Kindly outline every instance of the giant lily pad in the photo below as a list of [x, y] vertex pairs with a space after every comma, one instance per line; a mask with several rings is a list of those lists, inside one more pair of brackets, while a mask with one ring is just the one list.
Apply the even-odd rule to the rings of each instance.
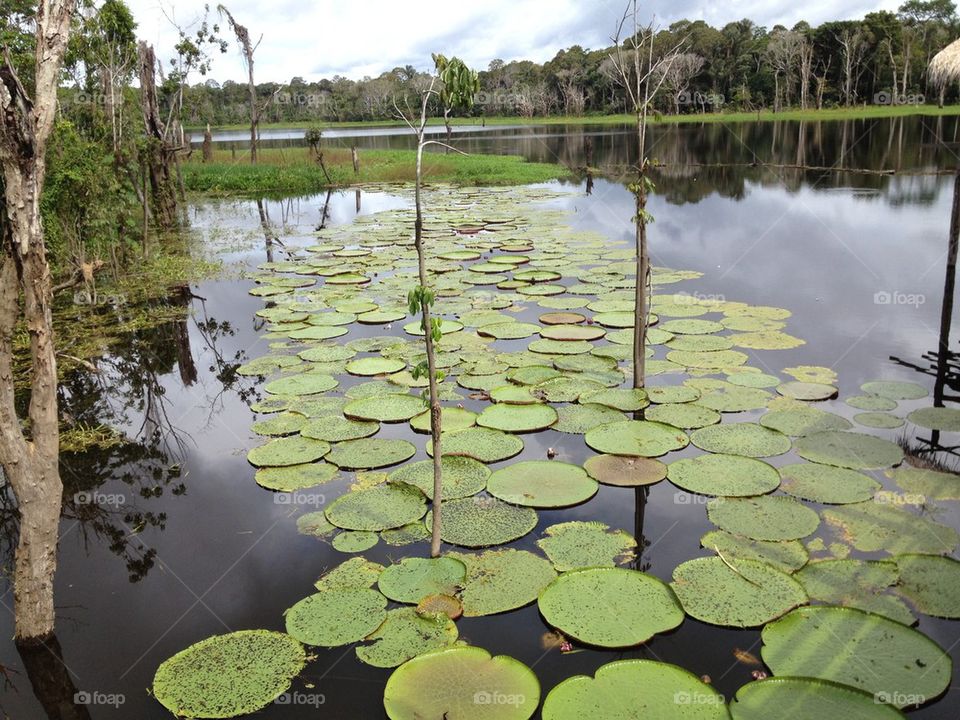
[[832, 431], [808, 435], [797, 440], [796, 449], [798, 454], [809, 461], [853, 469], [878, 469], [898, 465], [903, 459], [903, 451], [896, 443], [869, 435], [852, 432]]
[[960, 563], [951, 558], [937, 556], [916, 554], [905, 554], [894, 557], [899, 573], [900, 583], [897, 590], [911, 601], [921, 613], [933, 616], [955, 619], [960, 618]]
[[827, 504], [845, 504], [861, 502], [871, 499], [882, 486], [868, 476], [853, 470], [814, 463], [798, 463], [779, 468], [783, 490], [791, 495], [805, 500]]
[[927, 397], [927, 390], [922, 386], [912, 382], [892, 381], [871, 381], [861, 385], [861, 389], [866, 393], [886, 398], [894, 401], [905, 400], [918, 400]]
[[[442, 497], [445, 501], [474, 495], [484, 489], [491, 472], [482, 462], [469, 457], [444, 455], [441, 462]], [[433, 460], [425, 460], [403, 466], [390, 474], [389, 481], [407, 483], [418, 487], [429, 499], [433, 500], [434, 473]]]
[[802, 607], [762, 629], [762, 658], [775, 675], [794, 676], [825, 679], [865, 690], [884, 702], [900, 707], [927, 702], [942, 693], [949, 685], [952, 666], [951, 660], [935, 642], [917, 631], [881, 616], [850, 608], [830, 607]]
[[638, 457], [658, 457], [687, 446], [690, 440], [685, 433], [677, 428], [666, 424], [646, 421], [624, 421], [595, 427], [585, 435], [586, 444], [600, 453]]
[[[473, 427], [466, 430], [444, 433], [441, 439], [441, 450], [443, 455], [463, 456], [472, 458], [484, 463], [493, 463], [505, 460], [518, 454], [523, 450], [524, 445], [522, 440], [514, 435], [486, 427]], [[432, 440], [428, 445], [427, 453], [433, 455]]]
[[264, 445], [252, 449], [248, 452], [247, 459], [251, 464], [257, 467], [281, 467], [297, 465], [314, 462], [327, 455], [331, 451], [328, 443], [299, 436], [292, 436], [273, 440]]
[[298, 465], [277, 467], [263, 467], [256, 472], [255, 479], [259, 485], [268, 489], [288, 493], [326, 483], [334, 479], [338, 475], [336, 466], [323, 462], [315, 462]]
[[639, 717], [660, 720], [725, 720], [729, 719], [724, 698], [714, 688], [684, 669], [667, 663], [641, 659], [631, 659], [611, 662], [598, 668], [594, 677], [579, 675], [566, 679], [553, 688], [545, 699], [542, 714], [543, 720], [580, 720], [584, 718], [602, 718], [606, 720], [634, 720]]
[[796, 540], [782, 541], [770, 541], [756, 540], [732, 534], [722, 530], [714, 530], [703, 535], [700, 542], [703, 547], [714, 551], [728, 559], [744, 559], [761, 561], [786, 573], [792, 573], [805, 565], [808, 561], [809, 555], [802, 543]]
[[892, 477], [900, 488], [909, 493], [921, 495], [926, 499], [935, 500], [960, 500], [960, 475], [926, 468], [917, 468], [904, 465], [886, 473]]
[[329, 375], [313, 373], [300, 373], [300, 374], [278, 379], [266, 384], [263, 389], [270, 394], [281, 395], [309, 395], [323, 393], [333, 389], [340, 383]]
[[733, 720], [768, 720], [771, 708], [777, 708], [777, 720], [822, 720], [826, 718], [842, 717], [846, 720], [904, 720], [905, 716], [894, 707], [884, 704], [882, 699], [850, 686], [817, 679], [793, 677], [775, 677], [749, 683], [738, 690], [730, 708]]
[[882, 615], [907, 625], [914, 624], [915, 618], [906, 606], [896, 597], [885, 592], [898, 581], [898, 565], [888, 561], [867, 561], [856, 559], [835, 559], [812, 562], [796, 573], [795, 577], [803, 586], [811, 600], [836, 605], [852, 607]]
[[931, 407], [913, 411], [907, 416], [909, 421], [921, 427], [932, 430], [947, 432], [960, 432], [960, 410], [953, 408]]
[[566, 404], [557, 408], [558, 420], [551, 428], [557, 431], [568, 433], [583, 434], [600, 425], [621, 421], [625, 419], [622, 413], [604, 405], [588, 403], [583, 405], [575, 404]]
[[422, 518], [426, 511], [426, 498], [416, 487], [398, 484], [386, 484], [348, 492], [329, 505], [326, 510], [327, 519], [336, 526], [344, 529], [355, 530], [377, 531], [399, 527]]
[[585, 462], [584, 467], [588, 474], [602, 484], [626, 487], [633, 487], [656, 484], [665, 478], [667, 474], [667, 465], [658, 460], [648, 458], [613, 455], [598, 455], [590, 458]]
[[806, 537], [816, 531], [819, 524], [817, 513], [792, 498], [781, 496], [761, 496], [744, 498], [717, 498], [708, 503], [707, 510], [708, 518], [720, 528], [731, 533], [757, 540], [775, 541], [799, 539]]
[[484, 409], [477, 418], [476, 423], [483, 427], [510, 433], [519, 433], [532, 432], [544, 429], [554, 424], [558, 418], [556, 410], [550, 406], [545, 404], [516, 405], [500, 404], [495, 404]]
[[761, 561], [745, 559], [726, 559], [719, 557], [702, 557], [685, 562], [674, 570], [672, 587], [687, 614], [702, 621], [717, 625], [742, 628], [762, 625], [807, 602], [807, 596], [802, 586], [789, 575], [776, 568]]
[[390, 423], [407, 421], [424, 412], [424, 404], [421, 398], [408, 394], [392, 393], [394, 394], [379, 394], [354, 400], [347, 404], [343, 411], [346, 416], [353, 419], [371, 421], [377, 421]]
[[553, 581], [557, 575], [550, 562], [528, 551], [511, 549], [486, 550], [480, 554], [450, 553], [446, 557], [458, 559], [466, 565], [467, 573], [460, 596], [465, 617], [485, 616], [509, 611], [530, 604], [536, 600], [543, 589]]
[[392, 374], [403, 370], [406, 366], [406, 362], [394, 358], [372, 357], [362, 357], [364, 358], [354, 359], [347, 363], [346, 370], [351, 374], [361, 376], [371, 376]]
[[395, 465], [408, 459], [416, 453], [416, 448], [409, 442], [402, 440], [392, 440], [376, 438], [365, 438], [338, 443], [327, 456], [327, 460], [341, 468], [350, 469], [373, 469]]
[[542, 549], [558, 571], [563, 572], [575, 569], [594, 567], [612, 567], [633, 557], [633, 549], [637, 544], [635, 539], [628, 533], [622, 530], [612, 530], [605, 524], [597, 522], [572, 521], [558, 524], [547, 528], [543, 538], [537, 541], [538, 546]]
[[446, 616], [425, 618], [418, 615], [415, 608], [398, 608], [388, 612], [383, 624], [372, 634], [365, 638], [372, 643], [357, 647], [356, 652], [357, 656], [362, 662], [377, 667], [388, 668], [397, 667], [412, 658], [430, 651], [452, 645], [458, 639], [458, 631], [455, 623]]
[[407, 557], [395, 564], [388, 567], [379, 575], [378, 586], [380, 590], [387, 598], [396, 602], [416, 604], [423, 598], [432, 594], [440, 594], [453, 595], [464, 581], [466, 572], [464, 563], [452, 557], [445, 556], [434, 558]]
[[291, 680], [305, 667], [305, 653], [301, 643], [286, 634], [264, 630], [243, 630], [205, 639], [181, 651], [161, 664], [154, 675], [152, 693], [157, 700], [174, 715], [195, 718], [230, 718], [255, 712], [267, 706], [290, 687]]
[[792, 381], [783, 383], [777, 387], [777, 392], [786, 397], [804, 401], [822, 401], [836, 396], [838, 392], [837, 387], [829, 384], [812, 382]]
[[[441, 411], [441, 428], [444, 432], [462, 430], [474, 426], [477, 417], [476, 413], [465, 409], [453, 407], [444, 407]], [[431, 414], [428, 410], [411, 419], [410, 423], [412, 428], [419, 432], [430, 433], [432, 425]]]
[[[490, 653], [480, 647], [458, 646], [430, 652], [417, 656], [397, 668], [388, 680], [384, 692], [384, 706], [389, 720], [420, 720], [426, 718], [452, 720], [529, 720], [539, 705], [540, 687], [536, 676], [526, 665], [508, 656], [491, 657]], [[423, 692], [427, 686], [431, 692]]]
[[657, 578], [638, 571], [615, 568], [591, 568], [564, 573], [541, 593], [538, 603], [541, 613], [548, 623], [568, 636], [587, 644], [602, 647], [629, 647], [645, 642], [655, 634], [671, 630], [683, 622], [683, 612], [669, 587]]
[[853, 426], [848, 420], [838, 415], [812, 407], [799, 407], [783, 410], [772, 411], [763, 415], [760, 419], [760, 424], [789, 436], [798, 437], [818, 432], [849, 429]]
[[678, 460], [669, 465], [667, 477], [674, 484], [687, 491], [706, 495], [729, 496], [747, 496], [762, 495], [773, 491], [780, 485], [780, 477], [775, 468], [762, 461], [743, 456], [716, 454], [709, 454], [697, 457]]
[[366, 437], [376, 434], [381, 426], [377, 422], [353, 420], [337, 415], [325, 415], [307, 422], [300, 431], [304, 437], [331, 442], [338, 442]]
[[635, 412], [646, 408], [650, 403], [647, 392], [641, 389], [625, 388], [613, 388], [609, 389], [590, 390], [581, 394], [578, 402], [602, 405], [626, 412]]
[[776, 456], [788, 452], [792, 446], [789, 438], [778, 432], [754, 423], [742, 422], [717, 425], [698, 429], [691, 434], [690, 440], [696, 447], [711, 453], [720, 453], [745, 456], [755, 458]]
[[334, 590], [370, 588], [376, 581], [385, 568], [381, 565], [360, 557], [354, 557], [342, 563], [323, 575], [320, 579], [316, 581], [315, 586], [318, 590]]
[[322, 647], [334, 647], [359, 641], [378, 628], [386, 617], [387, 599], [377, 591], [365, 587], [339, 590], [324, 590], [305, 598], [286, 611], [286, 629], [289, 634], [305, 644]]
[[874, 552], [885, 551], [892, 554], [905, 553], [940, 554], [951, 553], [960, 542], [960, 535], [951, 527], [937, 523], [926, 517], [916, 515], [901, 507], [868, 501], [825, 509], [822, 514], [826, 522], [842, 530], [845, 541], [864, 552]]
[[672, 404], [660, 404], [648, 409], [644, 416], [646, 420], [664, 423], [683, 429], [696, 429], [716, 424], [721, 421], [721, 415], [717, 411], [692, 403], [674, 403]]
[[[531, 508], [511, 505], [494, 498], [473, 497], [453, 500], [442, 503], [441, 537], [445, 542], [465, 547], [486, 547], [507, 543], [526, 535], [537, 525], [537, 513]], [[429, 527], [432, 522], [432, 513], [428, 513], [425, 523]]]
[[552, 508], [576, 505], [589, 499], [597, 492], [598, 484], [582, 467], [572, 464], [549, 460], [519, 462], [496, 471], [488, 478], [487, 487], [489, 494], [513, 504], [541, 508]]

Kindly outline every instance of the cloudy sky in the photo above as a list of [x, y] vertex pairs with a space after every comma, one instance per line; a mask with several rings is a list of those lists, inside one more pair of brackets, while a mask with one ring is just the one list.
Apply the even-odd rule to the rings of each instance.
[[[431, 51], [460, 56], [471, 66], [484, 69], [493, 58], [545, 61], [561, 49], [577, 43], [588, 48], [605, 47], [622, 13], [626, 0], [483, 0], [477, 2], [370, 0], [259, 0], [227, 0], [226, 4], [239, 22], [247, 26], [254, 38], [264, 36], [256, 55], [257, 81], [286, 82], [297, 75], [309, 81], [338, 74], [357, 79], [408, 64], [424, 70], [432, 66]], [[717, 27], [745, 16], [767, 27], [780, 23], [789, 27], [801, 19], [815, 25], [825, 20], [857, 18], [877, 9], [895, 9], [902, 0], [809, 0], [801, 4], [793, 0], [661, 0], [640, 5], [661, 26], [681, 18], [702, 19]], [[155, 44], [159, 58], [170, 57], [176, 36], [168, 17], [185, 26], [197, 20], [199, 3], [193, 0], [129, 0], [139, 27], [139, 37]], [[245, 72], [234, 44], [226, 55], [217, 57], [211, 77], [219, 81], [245, 79]]]

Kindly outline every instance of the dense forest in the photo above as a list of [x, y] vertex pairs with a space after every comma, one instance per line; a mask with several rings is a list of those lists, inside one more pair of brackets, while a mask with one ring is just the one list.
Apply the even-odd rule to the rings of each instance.
[[[859, 20], [825, 22], [815, 28], [802, 21], [790, 29], [779, 25], [767, 29], [746, 18], [715, 29], [703, 21], [680, 20], [655, 35], [655, 52], [665, 53], [679, 47], [681, 54], [668, 70], [658, 110], [668, 113], [845, 106], [868, 104], [913, 104], [943, 100], [927, 80], [927, 65], [932, 56], [960, 33], [955, 3], [950, 0], [907, 0], [897, 12], [877, 11]], [[576, 46], [560, 51], [548, 62], [492, 60], [480, 73], [481, 88], [471, 112], [474, 116], [521, 116], [604, 114], [626, 112], [608, 47], [590, 50]], [[265, 108], [265, 122], [353, 121], [395, 118], [393, 99], [424, 81], [424, 75], [411, 66], [395, 68], [376, 77], [354, 80], [339, 76], [312, 82], [296, 76], [286, 84], [262, 83], [256, 86], [258, 98]], [[187, 123], [239, 124], [249, 120], [247, 83], [207, 80], [190, 86], [184, 98]], [[946, 88], [947, 99], [955, 96], [956, 90]]]

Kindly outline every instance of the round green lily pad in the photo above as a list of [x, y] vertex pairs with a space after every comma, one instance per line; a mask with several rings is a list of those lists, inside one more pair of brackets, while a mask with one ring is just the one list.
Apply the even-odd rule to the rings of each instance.
[[[576, 401], [581, 395], [602, 389], [602, 384], [585, 375], [583, 376], [563, 377], [550, 380], [533, 387], [533, 392], [542, 397], [548, 402], [555, 403]], [[622, 382], [623, 378], [622, 374], [617, 374], [613, 381], [617, 383]], [[593, 376], [598, 376], [598, 373], [592, 373]]]
[[701, 391], [696, 388], [684, 385], [674, 385], [668, 386], [646, 387], [645, 392], [651, 402], [658, 404], [666, 404], [687, 403], [697, 401], [701, 396]]
[[635, 412], [646, 408], [650, 403], [646, 391], [642, 389], [623, 388], [592, 390], [582, 393], [579, 399], [579, 403], [599, 404], [625, 412]]
[[882, 485], [868, 476], [853, 470], [814, 463], [798, 463], [779, 468], [782, 489], [789, 494], [804, 500], [828, 504], [845, 504], [861, 502], [872, 499]]
[[719, 454], [709, 454], [691, 458], [681, 459], [668, 465], [667, 478], [675, 485], [687, 491], [706, 495], [725, 496], [748, 496], [763, 495], [773, 491], [780, 485], [780, 477], [776, 469], [765, 462], [748, 457]]
[[405, 362], [395, 358], [373, 357], [365, 357], [356, 359], [347, 362], [346, 369], [350, 374], [361, 376], [371, 376], [392, 374], [403, 370], [406, 366]]
[[409, 442], [402, 440], [392, 440], [376, 438], [364, 438], [343, 442], [335, 445], [325, 459], [341, 468], [354, 470], [373, 469], [391, 466], [407, 460], [416, 453], [416, 448]]
[[960, 432], [960, 410], [953, 408], [931, 407], [913, 411], [906, 417], [910, 422], [927, 429], [946, 432]]
[[898, 402], [892, 399], [876, 395], [859, 395], [846, 398], [845, 403], [850, 406], [859, 409], [867, 411], [891, 411], [897, 408]]
[[395, 484], [386, 484], [348, 492], [329, 505], [326, 510], [327, 519], [336, 526], [344, 529], [374, 531], [400, 527], [423, 517], [426, 511], [426, 499], [418, 489], [411, 486]]
[[535, 404], [544, 402], [541, 398], [534, 395], [534, 389], [528, 386], [509, 384], [494, 388], [490, 392], [490, 399], [494, 402], [499, 403], [524, 405], [525, 404]]
[[883, 412], [865, 412], [854, 415], [854, 421], [859, 424], [868, 427], [879, 429], [896, 429], [901, 427], [905, 424], [903, 419], [892, 414]]
[[846, 720], [904, 720], [905, 716], [898, 710], [872, 695], [850, 686], [818, 679], [794, 677], [773, 677], [749, 683], [738, 690], [734, 700], [730, 705], [732, 720], [767, 720], [770, 716], [770, 708], [777, 708], [777, 720], [822, 720], [826, 718], [842, 717]]
[[805, 565], [809, 558], [808, 552], [799, 540], [779, 541], [770, 541], [756, 540], [732, 534], [722, 530], [714, 530], [703, 535], [700, 541], [701, 546], [722, 555], [729, 560], [734, 559], [758, 560], [787, 573], [792, 573]]
[[899, 573], [899, 583], [897, 591], [910, 600], [919, 611], [927, 615], [953, 619], [960, 619], [960, 563], [952, 558], [931, 555], [911, 554], [904, 554], [894, 557]]
[[542, 714], [543, 720], [580, 720], [586, 718], [602, 718], [606, 720], [634, 720], [638, 718], [647, 718], [659, 720], [729, 720], [725, 698], [710, 685], [691, 673], [677, 666], [661, 662], [639, 659], [612, 661], [598, 668], [594, 677], [579, 675], [568, 678], [553, 688], [545, 699]]
[[306, 513], [298, 517], [296, 522], [297, 530], [300, 534], [310, 535], [317, 537], [324, 537], [334, 532], [337, 528], [327, 520], [324, 511], [320, 510], [315, 512]]
[[635, 487], [655, 484], [663, 480], [667, 474], [667, 465], [658, 460], [640, 457], [631, 457], [615, 455], [598, 455], [590, 458], [585, 462], [584, 467], [588, 474], [602, 484], [625, 487]]
[[896, 707], [923, 703], [936, 697], [949, 686], [952, 667], [951, 659], [935, 642], [915, 630], [881, 616], [850, 608], [832, 607], [802, 607], [762, 629], [762, 659], [775, 675], [820, 678], [859, 688]]
[[827, 523], [842, 530], [845, 541], [864, 552], [884, 551], [892, 554], [905, 553], [940, 554], [951, 553], [960, 542], [960, 535], [952, 527], [938, 523], [926, 517], [917, 515], [904, 508], [871, 501], [823, 509], [823, 516]]
[[298, 602], [285, 613], [287, 632], [303, 644], [322, 647], [337, 647], [361, 640], [378, 628], [386, 617], [387, 599], [379, 592], [364, 587], [340, 590], [325, 590], [309, 596]]
[[760, 626], [807, 602], [807, 596], [802, 586], [789, 575], [772, 566], [757, 560], [714, 557], [701, 557], [683, 563], [674, 570], [672, 587], [687, 614], [704, 622], [716, 625], [744, 628]]
[[[439, 720], [445, 716], [447, 720], [529, 720], [536, 711], [540, 700], [540, 685], [534, 673], [523, 663], [504, 655], [494, 657], [480, 647], [456, 646], [426, 653], [413, 658], [396, 669], [388, 680], [384, 692], [384, 706], [389, 720], [419, 720], [427, 718]], [[423, 692], [428, 686], [431, 692]]]
[[835, 414], [812, 407], [802, 407], [785, 410], [778, 410], [765, 413], [760, 419], [760, 424], [764, 426], [792, 437], [799, 437], [819, 432], [850, 429], [852, 425], [847, 419]]
[[551, 325], [538, 330], [541, 337], [555, 340], [570, 341], [586, 341], [601, 339], [606, 333], [604, 329], [600, 327], [588, 325]]
[[687, 446], [690, 441], [686, 434], [678, 428], [661, 423], [630, 420], [598, 426], [587, 433], [585, 439], [588, 446], [600, 453], [641, 457], [658, 457]]
[[742, 366], [748, 361], [749, 357], [744, 353], [732, 350], [699, 351], [687, 350], [672, 350], [665, 355], [668, 360], [688, 368], [705, 369], [724, 369]]
[[616, 568], [589, 568], [565, 573], [555, 580], [541, 593], [538, 604], [541, 613], [547, 622], [569, 637], [590, 645], [613, 648], [635, 646], [648, 640], [655, 634], [671, 630], [683, 623], [683, 612], [669, 587], [657, 578], [638, 571]]
[[717, 322], [708, 320], [696, 319], [677, 319], [664, 322], [660, 326], [661, 330], [680, 335], [690, 335], [709, 334], [724, 331], [724, 326]]
[[828, 431], [805, 436], [796, 441], [796, 451], [803, 458], [813, 462], [853, 469], [878, 469], [898, 465], [903, 459], [903, 451], [896, 443], [869, 435], [852, 432]]
[[253, 424], [252, 431], [258, 435], [271, 436], [280, 436], [289, 435], [298, 432], [307, 421], [306, 416], [292, 412], [283, 412], [268, 419], [259, 421]]
[[639, 717], [660, 720], [729, 720], [726, 702], [723, 696], [695, 675], [675, 665], [651, 660], [618, 660], [599, 667], [595, 677], [576, 675], [566, 679], [551, 690], [543, 704], [543, 720], [579, 720], [583, 718], [603, 718], [607, 720], [634, 720]]
[[466, 566], [458, 559], [444, 556], [435, 558], [408, 557], [386, 568], [379, 576], [378, 587], [387, 598], [396, 602], [415, 604], [428, 595], [435, 594], [453, 595], [463, 583], [466, 575]]
[[533, 365], [514, 369], [508, 373], [507, 377], [511, 382], [528, 386], [536, 385], [561, 376], [559, 371], [551, 367], [539, 365]]
[[851, 607], [878, 614], [907, 625], [911, 625], [917, 620], [903, 602], [886, 591], [898, 581], [897, 565], [888, 561], [867, 561], [856, 559], [828, 559], [809, 563], [794, 576], [803, 586], [812, 601]]
[[573, 355], [587, 353], [593, 349], [593, 345], [587, 341], [563, 341], [544, 338], [532, 341], [527, 348], [532, 352], [551, 355]]
[[515, 405], [496, 404], [484, 409], [477, 418], [477, 424], [483, 427], [510, 433], [517, 433], [534, 432], [552, 426], [558, 419], [557, 411], [552, 407], [545, 404]]
[[303, 437], [330, 442], [339, 442], [367, 437], [376, 434], [380, 428], [379, 423], [372, 421], [363, 421], [353, 420], [337, 415], [325, 415], [318, 418], [313, 419], [306, 423], [300, 431]]
[[243, 630], [205, 639], [183, 650], [163, 662], [156, 671], [152, 686], [153, 696], [174, 715], [195, 718], [230, 718], [255, 712], [266, 707], [289, 688], [292, 680], [304, 668], [306, 660], [304, 648], [297, 640], [283, 633], [264, 630]]
[[537, 545], [541, 548], [553, 564], [556, 570], [561, 572], [588, 567], [614, 567], [633, 558], [636, 541], [630, 534], [622, 530], [612, 530], [605, 524], [598, 522], [572, 521], [551, 526], [546, 529], [543, 538], [537, 541]]
[[556, 578], [557, 574], [549, 561], [528, 551], [509, 548], [497, 550], [488, 550], [477, 554], [449, 553], [447, 557], [456, 558], [465, 564], [467, 571], [460, 597], [465, 618], [492, 615], [520, 608], [536, 601], [541, 591]]
[[477, 329], [477, 333], [480, 335], [500, 340], [510, 340], [523, 339], [537, 334], [541, 329], [541, 326], [529, 323], [515, 322], [504, 322], [495, 324], [483, 325]]
[[[449, 500], [466, 497], [476, 494], [484, 489], [491, 472], [483, 463], [470, 457], [443, 455], [441, 462], [442, 499]], [[418, 487], [429, 499], [433, 499], [434, 474], [433, 459], [408, 464], [392, 472], [389, 477], [389, 481], [407, 483]]]
[[647, 409], [644, 416], [647, 420], [664, 423], [683, 429], [697, 429], [719, 423], [721, 419], [720, 413], [708, 408], [700, 406], [695, 403], [677, 403], [673, 404], [660, 404]]
[[265, 488], [281, 492], [289, 492], [312, 487], [329, 482], [337, 476], [337, 470], [336, 466], [323, 462], [316, 462], [297, 465], [278, 467], [266, 467], [257, 470], [255, 477], [256, 483]]
[[776, 456], [788, 452], [792, 446], [789, 438], [779, 432], [755, 423], [742, 422], [717, 425], [699, 429], [691, 433], [690, 440], [696, 447], [708, 452], [747, 456], [755, 458]]
[[721, 382], [721, 384], [703, 388], [700, 397], [697, 402], [701, 405], [723, 413], [736, 412], [741, 412], [760, 409], [766, 407], [771, 398], [770, 393], [762, 389], [735, 385], [731, 383]]
[[299, 436], [291, 436], [276, 439], [250, 450], [247, 455], [248, 462], [257, 467], [280, 467], [297, 465], [314, 462], [327, 455], [331, 451], [328, 443]]
[[495, 471], [487, 481], [487, 490], [491, 495], [511, 504], [540, 508], [555, 508], [572, 506], [586, 501], [595, 495], [598, 489], [598, 483], [580, 466], [557, 461], [527, 461], [516, 463]]
[[625, 419], [622, 413], [608, 406], [590, 403], [582, 405], [576, 404], [565, 404], [557, 408], [558, 420], [552, 427], [553, 430], [566, 433], [583, 434], [600, 425], [621, 421]]
[[417, 614], [416, 608], [399, 608], [389, 611], [382, 625], [372, 634], [365, 638], [371, 643], [356, 647], [356, 655], [362, 662], [376, 667], [387, 668], [397, 667], [412, 658], [430, 651], [453, 645], [458, 637], [458, 631], [455, 623], [446, 616], [426, 618]]
[[897, 401], [904, 400], [918, 400], [927, 397], [927, 391], [923, 386], [910, 382], [888, 381], [870, 381], [860, 386], [862, 391], [871, 395], [875, 395]]
[[[520, 538], [533, 530], [537, 522], [537, 512], [529, 507], [519, 507], [505, 503], [495, 498], [473, 497], [452, 500], [442, 503], [441, 536], [444, 541], [454, 545], [474, 548], [494, 546], [507, 543]], [[432, 521], [432, 512], [427, 514], [425, 524], [430, 528]]]
[[786, 397], [804, 401], [820, 401], [829, 399], [837, 395], [838, 390], [835, 386], [823, 383], [793, 381], [780, 384], [777, 388], [778, 393]]
[[361, 557], [354, 557], [342, 563], [323, 575], [314, 585], [319, 590], [354, 589], [361, 588], [370, 588], [385, 568], [381, 565]]
[[819, 518], [816, 512], [792, 498], [781, 496], [761, 496], [744, 498], [716, 498], [708, 503], [707, 512], [709, 520], [722, 529], [731, 533], [758, 540], [775, 541], [801, 539], [815, 532], [819, 524]]
[[886, 473], [897, 483], [900, 488], [909, 493], [923, 495], [926, 499], [937, 500], [960, 500], [960, 476], [953, 473], [943, 472], [931, 469], [910, 467], [903, 465]]
[[584, 323], [587, 317], [579, 313], [569, 312], [552, 312], [540, 315], [539, 321], [546, 325], [565, 325]]
[[783, 350], [795, 348], [804, 345], [806, 341], [779, 331], [771, 330], [764, 331], [736, 333], [730, 336], [735, 346], [752, 349], [767, 350]]
[[264, 385], [264, 390], [270, 394], [281, 395], [308, 395], [324, 393], [337, 387], [339, 383], [336, 379], [329, 375], [320, 374], [307, 372], [275, 380]]
[[385, 422], [390, 423], [407, 421], [423, 412], [425, 407], [422, 399], [410, 394], [392, 393], [388, 394], [379, 394], [353, 400], [345, 405], [343, 412], [348, 418], [360, 420]]
[[[470, 457], [484, 463], [493, 463], [508, 459], [520, 453], [524, 446], [523, 441], [518, 437], [501, 431], [483, 427], [475, 427], [464, 430], [443, 434], [442, 439], [441, 451], [444, 456], [449, 455]], [[433, 455], [432, 440], [428, 445], [427, 450], [428, 454]]]
[[[477, 414], [466, 409], [453, 407], [444, 407], [441, 411], [441, 418], [440, 425], [443, 432], [467, 429], [475, 425]], [[412, 428], [419, 432], [427, 433], [431, 432], [431, 415], [428, 410], [411, 419], [410, 423]]]
[[379, 541], [379, 537], [376, 532], [366, 531], [344, 531], [339, 533], [332, 539], [331, 544], [333, 548], [342, 553], [357, 553], [366, 551], [377, 545]]

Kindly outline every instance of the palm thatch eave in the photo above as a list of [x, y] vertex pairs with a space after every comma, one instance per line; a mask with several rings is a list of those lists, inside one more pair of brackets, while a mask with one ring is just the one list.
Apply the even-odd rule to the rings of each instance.
[[928, 67], [928, 76], [930, 80], [936, 87], [941, 88], [950, 83], [960, 81], [960, 38], [946, 47], [934, 56]]

